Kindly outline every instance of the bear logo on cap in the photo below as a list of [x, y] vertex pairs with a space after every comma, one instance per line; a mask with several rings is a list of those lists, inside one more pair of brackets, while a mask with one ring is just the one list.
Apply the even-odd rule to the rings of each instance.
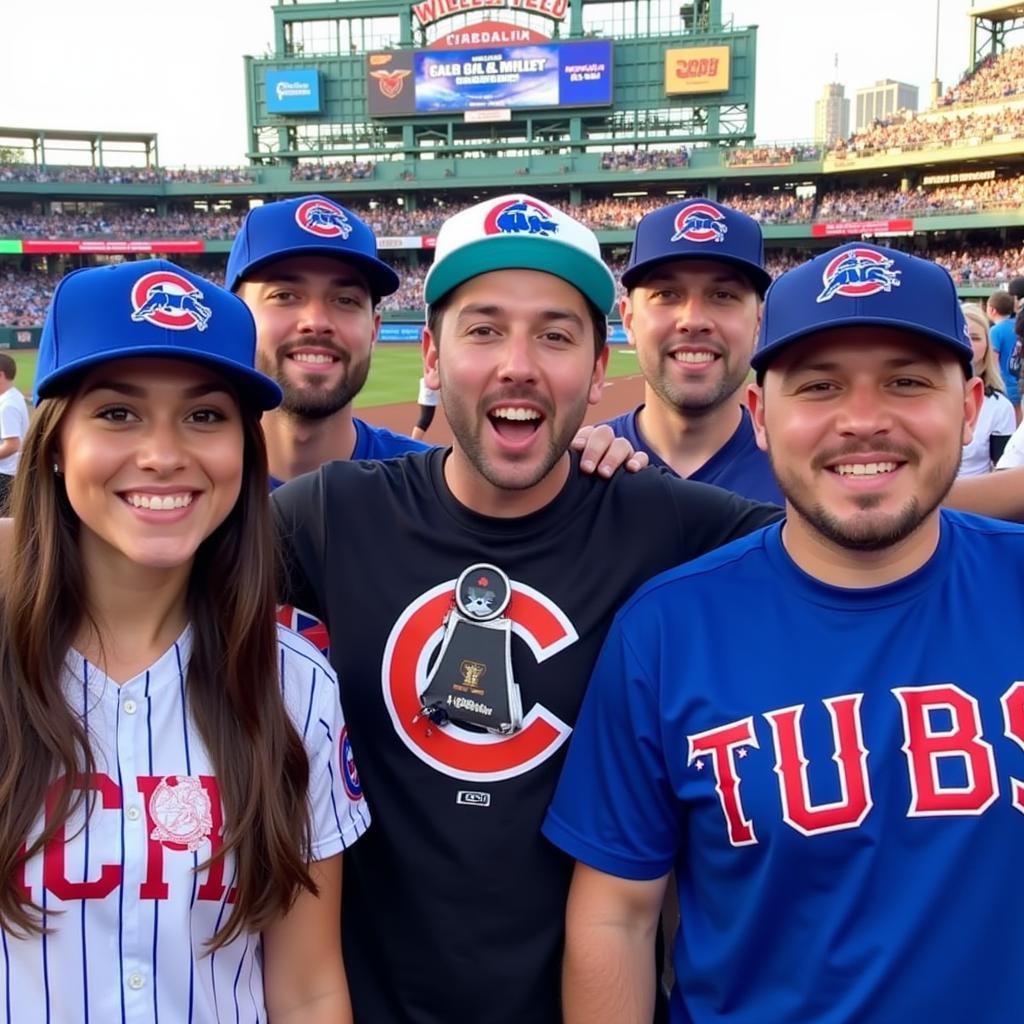
[[828, 263], [822, 275], [824, 288], [817, 298], [818, 303], [829, 301], [837, 295], [848, 297], [865, 297], [882, 291], [889, 292], [900, 285], [900, 271], [891, 269], [894, 261], [871, 249], [857, 248], [841, 252]]
[[720, 210], [708, 203], [692, 203], [679, 210], [674, 220], [674, 234], [669, 241], [676, 242], [684, 239], [698, 243], [724, 241], [728, 226], [725, 220], [725, 216]]
[[347, 239], [352, 230], [352, 226], [342, 208], [322, 198], [315, 198], [302, 203], [296, 208], [295, 219], [300, 228], [312, 234], [326, 238], [341, 237]]
[[201, 302], [204, 293], [183, 275], [170, 271], [156, 271], [144, 275], [137, 280], [131, 290], [132, 313], [131, 320], [135, 322], [148, 322], [154, 325], [175, 330], [187, 330], [194, 327], [201, 331], [206, 330], [213, 311]]
[[552, 211], [532, 199], [521, 199], [499, 203], [489, 211], [485, 218], [483, 227], [485, 235], [508, 234], [523, 234], [547, 237], [558, 233], [560, 225], [553, 219]]

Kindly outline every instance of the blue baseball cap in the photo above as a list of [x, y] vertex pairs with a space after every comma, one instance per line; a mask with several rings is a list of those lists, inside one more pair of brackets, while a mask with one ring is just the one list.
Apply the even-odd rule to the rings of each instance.
[[493, 271], [512, 269], [527, 269], [541, 271], [563, 279], [572, 285], [606, 315], [614, 306], [616, 288], [614, 278], [603, 261], [597, 236], [588, 227], [554, 206], [528, 195], [518, 193], [486, 200], [452, 215], [442, 225], [437, 236], [434, 261], [424, 281], [425, 302], [432, 305], [454, 288], [472, 278]]
[[246, 304], [226, 290], [166, 260], [153, 259], [77, 270], [64, 277], [55, 289], [41, 336], [34, 393], [35, 402], [68, 392], [82, 372], [109, 360], [147, 356], [189, 359], [211, 365], [234, 384], [243, 403], [262, 411], [279, 405], [283, 395], [276, 382], [254, 369], [256, 333], [254, 320]]
[[645, 215], [638, 223], [628, 265], [621, 277], [624, 286], [630, 290], [653, 268], [662, 262], [691, 259], [715, 260], [734, 265], [748, 277], [759, 295], [763, 296], [772, 279], [764, 267], [763, 237], [759, 223], [745, 213], [698, 196], [668, 205]]
[[950, 274], [938, 264], [895, 250], [856, 241], [831, 250], [780, 276], [767, 292], [758, 342], [750, 364], [759, 375], [782, 348], [807, 336], [828, 329], [847, 326], [869, 326], [890, 327], [924, 336], [944, 345], [959, 358], [968, 377], [973, 375], [973, 350], [955, 286]]
[[314, 255], [337, 258], [357, 267], [365, 276], [375, 299], [391, 294], [399, 288], [400, 278], [390, 266], [378, 258], [376, 238], [371, 228], [353, 212], [321, 195], [305, 195], [257, 206], [250, 210], [234, 240], [227, 263], [226, 286], [233, 292], [246, 276], [269, 263], [295, 256]]

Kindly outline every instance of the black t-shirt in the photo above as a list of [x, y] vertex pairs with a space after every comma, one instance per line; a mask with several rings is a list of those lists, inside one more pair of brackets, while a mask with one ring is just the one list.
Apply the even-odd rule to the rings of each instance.
[[[443, 480], [444, 449], [383, 462], [333, 462], [276, 490], [273, 497], [291, 576], [287, 600], [322, 618], [327, 626], [361, 788], [369, 801], [374, 824], [344, 858], [343, 949], [358, 1024], [553, 1024], [560, 1020], [559, 978], [564, 906], [573, 863], [539, 834], [593, 664], [616, 609], [648, 578], [776, 519], [780, 511], [658, 470], [617, 474], [608, 482], [579, 474], [576, 459], [564, 489], [546, 508], [522, 518], [498, 519], [477, 515], [456, 502]], [[413, 719], [460, 573], [480, 562], [494, 563], [512, 579], [512, 667], [522, 695], [524, 728], [509, 738]]]

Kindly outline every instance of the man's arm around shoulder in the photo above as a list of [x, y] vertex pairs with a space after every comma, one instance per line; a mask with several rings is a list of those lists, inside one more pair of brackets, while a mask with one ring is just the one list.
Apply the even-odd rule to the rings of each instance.
[[654, 1014], [656, 983], [655, 939], [668, 876], [646, 881], [618, 878], [577, 862], [567, 904], [565, 956], [563, 970], [563, 1003], [565, 1024], [595, 1024], [606, 1021], [618, 1024], [650, 1024]]

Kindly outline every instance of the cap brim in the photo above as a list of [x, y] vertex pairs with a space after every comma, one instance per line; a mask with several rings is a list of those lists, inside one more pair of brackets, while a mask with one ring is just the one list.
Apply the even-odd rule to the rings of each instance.
[[113, 347], [69, 363], [36, 383], [35, 400], [56, 397], [66, 393], [73, 380], [92, 367], [112, 360], [151, 357], [186, 360], [205, 364], [222, 373], [235, 387], [243, 404], [260, 411], [276, 408], [283, 400], [283, 392], [274, 380], [254, 369], [249, 370], [230, 360], [223, 359], [214, 354], [199, 354], [174, 346], [148, 345], [120, 349]]
[[817, 324], [791, 333], [775, 340], [761, 351], [754, 354], [751, 359], [751, 368], [759, 374], [783, 351], [790, 346], [811, 336], [838, 328], [854, 326], [873, 327], [885, 327], [917, 335], [940, 343], [958, 358], [968, 376], [973, 376], [973, 353], [966, 350], [962, 343], [948, 335], [909, 323], [888, 318], [857, 316], [849, 316]]
[[469, 243], [436, 262], [428, 274], [424, 288], [426, 304], [431, 304], [465, 281], [485, 273], [509, 269], [527, 269], [549, 273], [562, 279], [579, 290], [603, 313], [610, 313], [615, 303], [615, 281], [604, 263], [573, 246], [547, 236], [534, 238], [518, 236], [496, 235]]
[[622, 283], [628, 290], [640, 283], [644, 276], [659, 265], [671, 262], [697, 260], [725, 263], [737, 268], [748, 278], [759, 296], [763, 298], [772, 281], [771, 275], [760, 266], [749, 261], [727, 255], [707, 254], [692, 252], [659, 256], [630, 267], [621, 276]]
[[267, 254], [245, 265], [225, 287], [234, 292], [239, 284], [252, 273], [273, 262], [297, 256], [321, 256], [352, 264], [358, 268], [366, 278], [373, 295], [378, 298], [393, 294], [400, 286], [400, 277], [387, 263], [361, 253], [345, 251], [337, 246], [314, 245], [305, 246], [289, 246]]

